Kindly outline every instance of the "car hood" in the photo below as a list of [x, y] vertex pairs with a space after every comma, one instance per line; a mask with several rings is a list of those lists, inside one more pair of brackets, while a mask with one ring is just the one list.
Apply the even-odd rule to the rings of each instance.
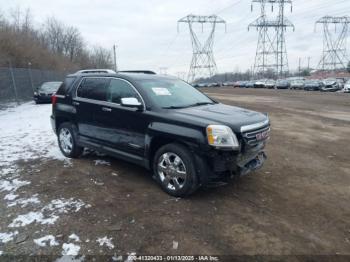
[[176, 119], [181, 119], [182, 121], [186, 121], [191, 124], [200, 125], [204, 127], [211, 124], [220, 124], [229, 126], [235, 133], [241, 133], [241, 127], [244, 126], [260, 123], [268, 120], [268, 116], [264, 114], [257, 112], [237, 107], [231, 106], [226, 105], [218, 103], [218, 104], [202, 106], [193, 107], [181, 109], [177, 109], [173, 111], [173, 117]]

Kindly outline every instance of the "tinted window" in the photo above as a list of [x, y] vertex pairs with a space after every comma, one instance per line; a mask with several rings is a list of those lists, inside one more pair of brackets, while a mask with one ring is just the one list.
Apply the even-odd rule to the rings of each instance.
[[67, 77], [63, 83], [62, 83], [57, 92], [58, 95], [65, 95], [67, 90], [68, 90], [70, 86], [71, 86], [75, 79], [75, 77]]
[[114, 79], [113, 78], [110, 82], [107, 95], [107, 101], [120, 104], [121, 102], [121, 98], [129, 98], [131, 97], [138, 98], [138, 96], [134, 89], [132, 88], [130, 84], [122, 80]]
[[109, 79], [105, 78], [87, 78], [83, 80], [78, 89], [77, 94], [79, 97], [84, 98], [102, 101], [106, 101], [106, 94], [107, 94], [106, 90]]

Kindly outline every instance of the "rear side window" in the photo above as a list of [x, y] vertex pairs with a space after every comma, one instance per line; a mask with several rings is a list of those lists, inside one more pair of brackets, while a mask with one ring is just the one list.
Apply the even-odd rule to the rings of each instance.
[[138, 98], [138, 94], [136, 92], [131, 86], [130, 84], [122, 80], [116, 79], [112, 79], [109, 84], [107, 91], [107, 101], [110, 102], [120, 104], [122, 98], [132, 98], [130, 97]]
[[93, 100], [106, 101], [107, 97], [107, 86], [109, 82], [109, 79], [105, 78], [87, 78], [83, 80], [78, 88], [77, 92], [77, 96], [82, 98], [93, 99]]
[[63, 82], [59, 88], [56, 93], [58, 95], [66, 95], [66, 93], [70, 86], [71, 86], [75, 79], [75, 77], [67, 77], [64, 82]]

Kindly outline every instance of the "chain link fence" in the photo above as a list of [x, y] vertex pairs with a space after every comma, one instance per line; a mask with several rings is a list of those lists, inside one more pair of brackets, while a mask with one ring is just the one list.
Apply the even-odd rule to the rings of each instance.
[[33, 99], [33, 95], [34, 93], [42, 83], [50, 81], [63, 81], [68, 72], [60, 72], [47, 70], [43, 70], [27, 68], [22, 68], [0, 67], [0, 105], [3, 104], [13, 102], [19, 103], [29, 101]]

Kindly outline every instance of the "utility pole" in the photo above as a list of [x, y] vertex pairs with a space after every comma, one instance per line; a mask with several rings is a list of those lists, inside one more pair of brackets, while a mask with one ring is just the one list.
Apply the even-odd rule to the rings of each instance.
[[[178, 21], [178, 32], [179, 30], [179, 24], [184, 23], [188, 25], [190, 33], [192, 45], [193, 52], [192, 59], [188, 76], [188, 82], [193, 83], [197, 78], [204, 77], [211, 77], [215, 74], [217, 70], [217, 66], [214, 58], [213, 51], [214, 37], [217, 24], [224, 24], [226, 28], [226, 22], [221, 18], [215, 15], [208, 16], [188, 15]], [[195, 25], [200, 25], [203, 33], [205, 24], [209, 27], [210, 31], [208, 36], [205, 41], [200, 41], [196, 30]]]
[[[289, 27], [294, 29], [294, 25], [285, 17], [285, 7], [288, 3], [292, 6], [292, 0], [252, 0], [252, 11], [253, 9], [253, 3], [260, 3], [260, 17], [250, 24], [249, 23], [248, 30], [251, 28], [256, 28], [258, 32], [258, 41], [254, 66], [254, 75], [264, 76], [268, 72], [272, 71], [279, 76], [283, 76], [289, 71], [286, 45], [285, 38], [285, 30]], [[273, 19], [268, 19], [266, 10], [267, 4], [271, 4], [272, 13], [274, 9], [274, 5], [278, 4], [278, 16]]]
[[11, 76], [13, 86], [15, 97], [16, 102], [19, 106], [20, 103], [19, 102], [18, 96], [17, 87], [14, 75], [12, 64], [10, 60], [8, 61], [9, 65], [9, 68]]
[[299, 56], [299, 65], [298, 69], [299, 73], [299, 77], [301, 74], [301, 59]]
[[115, 72], [118, 72], [117, 62], [116, 53], [117, 46], [115, 44], [113, 45], [113, 49], [114, 63], [114, 68]]
[[32, 72], [31, 68], [31, 64], [32, 66], [31, 62], [28, 62], [28, 71], [30, 79], [32, 90], [34, 95], [35, 90], [33, 82]]
[[[323, 52], [322, 57], [318, 65], [318, 69], [325, 70], [332, 70], [343, 69], [347, 68], [347, 64], [349, 60], [347, 52], [347, 44], [346, 42], [349, 31], [350, 17], [348, 16], [339, 17], [329, 16], [324, 16], [316, 22], [315, 27], [315, 31], [318, 24], [323, 24]], [[333, 35], [329, 27], [332, 25], [335, 29], [334, 33]], [[337, 26], [341, 27], [340, 33], [337, 34]]]
[[308, 70], [310, 73], [310, 63], [311, 57], [308, 57]]

